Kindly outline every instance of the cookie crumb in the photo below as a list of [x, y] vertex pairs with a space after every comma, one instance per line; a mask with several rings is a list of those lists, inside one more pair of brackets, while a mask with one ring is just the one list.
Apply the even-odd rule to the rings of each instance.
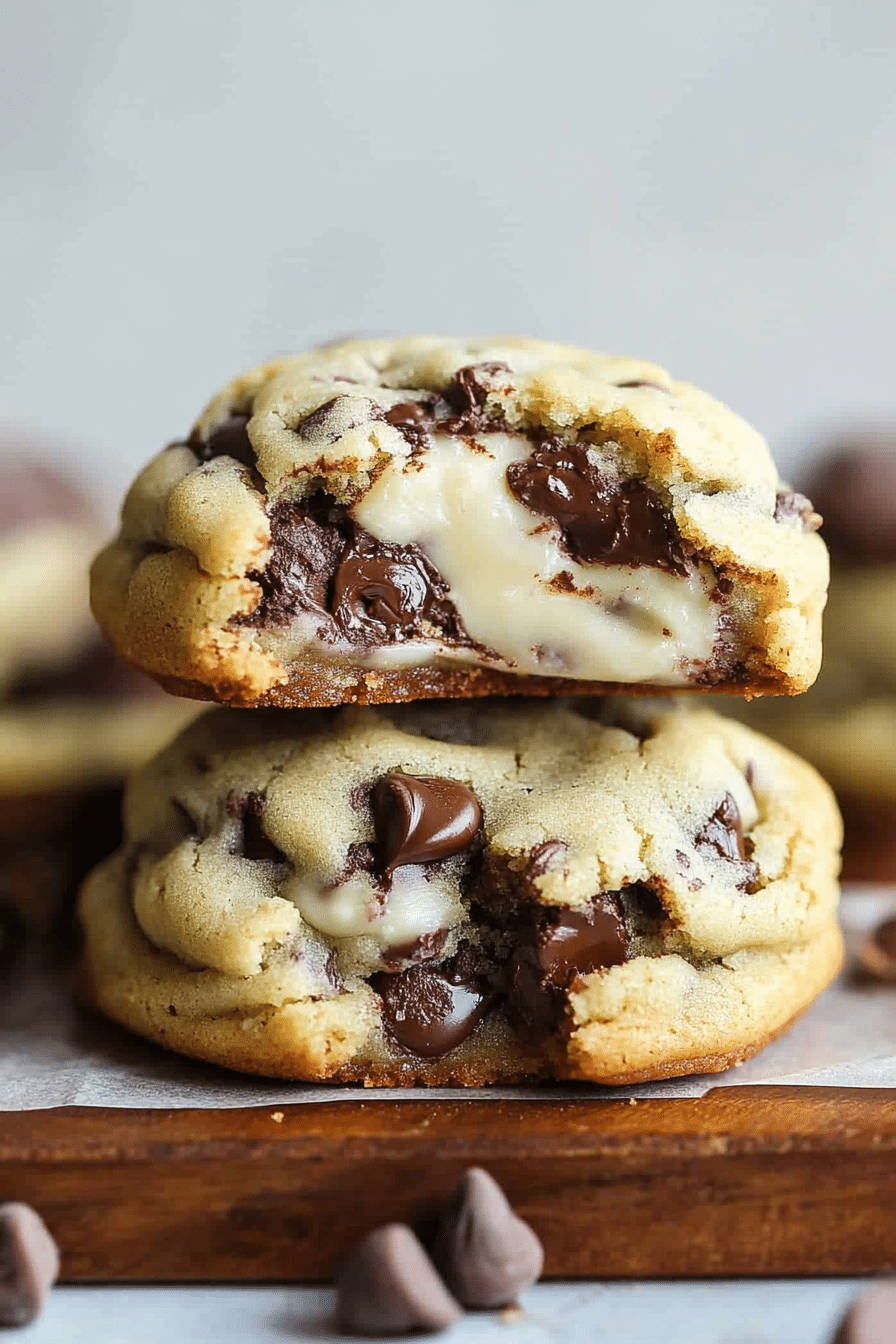
[[276, 1123], [281, 1124], [284, 1120], [285, 1116], [283, 1111], [277, 1111], [271, 1114], [271, 1119]]

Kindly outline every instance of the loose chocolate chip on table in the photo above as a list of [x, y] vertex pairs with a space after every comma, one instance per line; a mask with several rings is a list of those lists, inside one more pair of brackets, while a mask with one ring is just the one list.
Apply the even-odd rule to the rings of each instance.
[[846, 1313], [831, 1344], [892, 1344], [896, 1337], [896, 1280], [889, 1280], [874, 1286], [859, 1296]]
[[233, 414], [212, 430], [207, 439], [203, 441], [195, 430], [190, 437], [189, 444], [201, 461], [206, 462], [221, 456], [228, 456], [249, 467], [255, 467], [257, 463], [257, 456], [249, 438], [247, 427], [249, 415]]
[[337, 1280], [337, 1323], [343, 1331], [354, 1335], [397, 1336], [414, 1332], [437, 1332], [454, 1324], [462, 1315], [461, 1308], [449, 1292], [413, 1231], [404, 1224], [392, 1223], [376, 1229], [365, 1238], [348, 1259]]
[[542, 1270], [544, 1257], [542, 1245], [533, 1230], [515, 1214], [498, 1183], [482, 1168], [471, 1168], [462, 1177], [439, 1227], [433, 1249], [433, 1259], [453, 1294], [465, 1307], [473, 1309], [495, 1309], [514, 1303], [522, 1292], [536, 1282]]
[[511, 961], [508, 994], [510, 1008], [528, 1027], [545, 1031], [553, 1030], [561, 1019], [566, 992], [577, 975], [583, 975], [627, 961], [630, 951], [629, 935], [618, 901], [613, 894], [605, 894], [585, 907], [538, 907], [533, 911], [531, 928], [522, 934], [520, 944]]
[[606, 475], [588, 457], [587, 443], [566, 445], [557, 440], [546, 440], [526, 460], [510, 463], [505, 474], [510, 491], [530, 512], [553, 519], [561, 528], [564, 548], [578, 562], [653, 567], [680, 575], [687, 572], [679, 534], [673, 518], [656, 493], [641, 479], [621, 482]]
[[435, 968], [428, 964], [413, 966], [399, 974], [384, 972], [371, 976], [370, 984], [381, 998], [384, 1027], [400, 1046], [421, 1057], [434, 1058], [447, 1054], [468, 1038], [491, 1007], [492, 997], [478, 977], [465, 974], [463, 969]]
[[883, 920], [865, 941], [859, 952], [859, 959], [865, 970], [879, 979], [896, 980], [896, 915]]
[[383, 858], [383, 868], [387, 877], [399, 866], [442, 859], [462, 851], [468, 847], [482, 823], [482, 810], [474, 794], [463, 784], [447, 778], [410, 776], [400, 772], [392, 772], [382, 777], [373, 789], [372, 806], [375, 831]]
[[0, 1326], [24, 1326], [33, 1321], [41, 1312], [52, 1284], [56, 1281], [59, 1271], [59, 1253], [56, 1244], [36, 1210], [23, 1203], [0, 1204]]

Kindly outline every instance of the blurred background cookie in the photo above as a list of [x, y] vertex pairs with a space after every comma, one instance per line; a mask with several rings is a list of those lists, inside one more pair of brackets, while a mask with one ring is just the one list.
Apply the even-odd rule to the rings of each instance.
[[192, 706], [163, 695], [152, 683], [124, 666], [96, 632], [87, 601], [87, 566], [104, 532], [102, 520], [73, 473], [53, 463], [20, 437], [0, 442], [0, 901], [28, 930], [46, 932], [53, 926], [83, 872], [119, 842], [121, 785], [125, 775], [160, 747], [191, 715]]
[[751, 724], [769, 732], [817, 767], [836, 791], [845, 822], [843, 877], [847, 880], [896, 881], [896, 425], [890, 432], [878, 431], [845, 436], [819, 449], [816, 468], [804, 484], [823, 519], [821, 533], [831, 551], [832, 576], [824, 622], [822, 670], [815, 685], [806, 695], [784, 705], [767, 698], [749, 705], [743, 715]]

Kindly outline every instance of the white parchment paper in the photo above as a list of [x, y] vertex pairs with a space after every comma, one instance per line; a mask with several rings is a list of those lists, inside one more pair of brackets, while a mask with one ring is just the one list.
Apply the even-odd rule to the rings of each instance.
[[38, 949], [32, 949], [16, 963], [0, 992], [0, 1111], [32, 1110], [68, 1105], [167, 1109], [269, 1106], [351, 1099], [465, 1098], [699, 1097], [713, 1087], [752, 1084], [896, 1087], [896, 985], [875, 984], [856, 974], [854, 951], [864, 933], [896, 910], [896, 886], [884, 888], [854, 887], [845, 891], [842, 912], [848, 952], [844, 973], [785, 1038], [769, 1046], [755, 1058], [724, 1073], [621, 1088], [579, 1084], [527, 1088], [441, 1089], [375, 1089], [265, 1081], [237, 1075], [170, 1054], [74, 1007], [66, 974]]

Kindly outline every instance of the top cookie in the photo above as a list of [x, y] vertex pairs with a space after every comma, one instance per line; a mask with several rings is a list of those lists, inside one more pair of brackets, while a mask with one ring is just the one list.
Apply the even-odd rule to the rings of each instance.
[[121, 654], [174, 691], [248, 707], [391, 701], [439, 696], [667, 688], [795, 694], [812, 683], [821, 657], [820, 623], [827, 582], [827, 556], [810, 503], [782, 486], [764, 440], [723, 405], [651, 364], [523, 338], [421, 339], [344, 341], [263, 366], [231, 382], [207, 407], [187, 440], [164, 449], [140, 475], [125, 500], [120, 536], [94, 562], [92, 594], [96, 617]]

